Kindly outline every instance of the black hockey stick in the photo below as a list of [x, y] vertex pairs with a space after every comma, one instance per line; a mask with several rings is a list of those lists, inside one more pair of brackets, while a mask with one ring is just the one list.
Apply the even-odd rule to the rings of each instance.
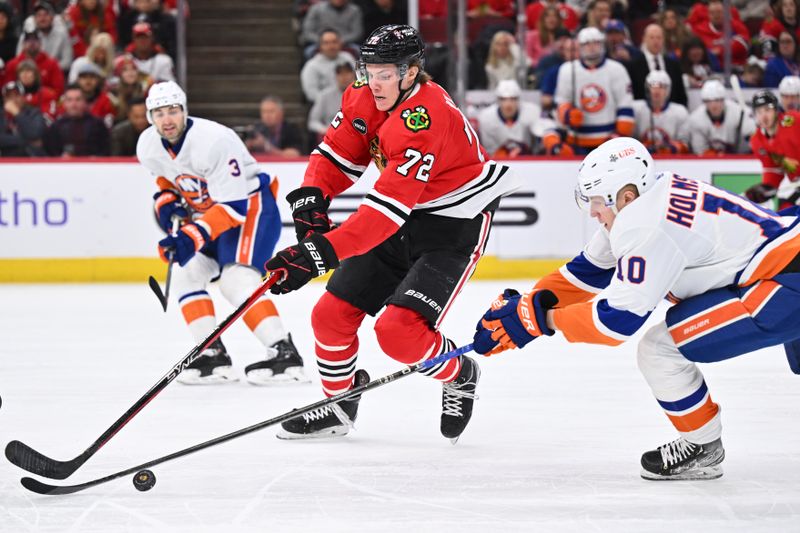
[[[170, 254], [167, 271], [165, 289], [163, 293], [157, 280], [152, 276], [149, 277], [148, 282], [149, 286], [156, 296], [161, 304], [165, 313], [167, 311], [168, 299], [171, 283], [171, 276], [173, 265], [175, 261], [175, 253], [173, 250]], [[172, 234], [175, 234], [179, 226], [180, 219], [176, 216], [172, 221]]]
[[38, 494], [51, 495], [58, 495], [75, 493], [139, 471], [234, 439], [300, 416], [309, 412], [353, 397], [382, 386], [424, 369], [431, 367], [473, 350], [473, 345], [469, 344], [420, 363], [406, 367], [394, 373], [355, 387], [350, 390], [285, 413], [275, 417], [227, 434], [144, 463], [94, 480], [75, 485], [61, 486], [50, 485], [29, 477], [22, 477], [21, 484], [27, 489]]
[[118, 419], [93, 443], [80, 455], [68, 461], [55, 460], [44, 455], [18, 440], [14, 440], [8, 443], [5, 449], [5, 455], [11, 463], [31, 473], [54, 479], [66, 479], [80, 467], [101, 448], [151, 401], [225, 331], [235, 321], [245, 312], [273, 285], [281, 278], [274, 272], [230, 315], [221, 322], [202, 342], [197, 345], [181, 360], [177, 363]]

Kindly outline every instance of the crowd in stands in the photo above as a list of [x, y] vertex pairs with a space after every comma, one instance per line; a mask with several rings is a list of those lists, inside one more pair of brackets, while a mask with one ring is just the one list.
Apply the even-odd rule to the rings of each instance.
[[175, 79], [174, 66], [176, 48], [176, 0], [106, 0], [38, 1], [0, 0], [0, 75], [4, 112], [0, 117], [0, 156], [11, 157], [129, 156], [134, 155], [137, 137], [147, 127], [144, 100], [150, 86], [155, 82]]
[[[740, 154], [749, 151], [748, 137], [756, 130], [751, 112], [729, 97], [730, 80], [724, 79], [725, 9], [722, 0], [642, 0], [467, 0], [469, 47], [469, 89], [494, 91], [497, 102], [470, 115], [487, 149], [498, 158], [529, 154], [581, 154], [613, 135], [638, 135], [654, 153]], [[349, 68], [358, 57], [358, 42], [380, 24], [407, 22], [404, 3], [391, 0], [295, 0], [299, 42], [307, 61], [300, 78], [309, 105], [308, 128], [313, 140], [318, 140], [338, 110], [335, 104], [350, 77]], [[800, 99], [800, 74], [797, 41], [800, 36], [800, 2], [796, 0], [732, 0], [730, 39], [731, 69], [742, 88], [769, 87], [779, 92], [782, 98]], [[448, 80], [433, 66], [447, 54], [446, 32], [448, 1], [428, 0], [419, 3], [420, 27], [428, 46], [428, 67], [437, 82], [446, 86]], [[629, 88], [631, 98], [614, 97], [615, 88], [597, 83], [581, 84], [580, 66], [603, 70], [615, 62], [625, 68], [613, 70]], [[603, 56], [593, 63], [584, 54], [602, 39]], [[518, 2], [524, 2], [525, 30], [521, 35], [517, 29]], [[700, 105], [688, 110], [690, 92], [700, 92]], [[538, 106], [523, 97], [530, 90], [538, 91]], [[597, 29], [597, 33], [580, 33], [587, 28]], [[574, 62], [580, 72], [570, 74]]]
[[[566, 0], [467, 0], [470, 89], [494, 91], [495, 103], [469, 116], [490, 152], [499, 158], [530, 154], [581, 154], [613, 135], [637, 135], [656, 153], [724, 154], [746, 152], [754, 126], [751, 113], [729, 97], [730, 81], [723, 78], [725, 6], [721, 0]], [[177, 0], [0, 0], [0, 72], [4, 112], [0, 118], [0, 156], [42, 156], [133, 155], [138, 134], [146, 127], [143, 101], [152, 83], [174, 79]], [[407, 2], [400, 0], [294, 0], [299, 52], [304, 61], [298, 77], [309, 112], [304, 129], [286, 120], [282, 100], [269, 94], [259, 103], [260, 119], [247, 130], [244, 140], [253, 152], [287, 158], [309, 153], [338, 111], [341, 94], [355, 78], [359, 44], [373, 29], [386, 24], [407, 22]], [[773, 87], [785, 103], [796, 108], [800, 95], [800, 68], [797, 41], [800, 36], [800, 0], [731, 0], [731, 68], [742, 88]], [[447, 88], [447, 0], [419, 1], [420, 28], [428, 45], [427, 70]], [[583, 77], [605, 72], [609, 83], [585, 81]], [[700, 93], [701, 105], [689, 110], [689, 93]], [[517, 32], [518, 9], [525, 11], [524, 32]], [[531, 90], [537, 91], [538, 104], [525, 101]]]

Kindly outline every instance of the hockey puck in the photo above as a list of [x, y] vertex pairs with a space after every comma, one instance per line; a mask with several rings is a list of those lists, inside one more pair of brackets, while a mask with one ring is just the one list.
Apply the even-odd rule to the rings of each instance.
[[135, 474], [133, 481], [134, 487], [138, 490], [143, 492], [150, 490], [154, 486], [156, 482], [156, 478], [152, 471], [148, 470], [142, 470]]

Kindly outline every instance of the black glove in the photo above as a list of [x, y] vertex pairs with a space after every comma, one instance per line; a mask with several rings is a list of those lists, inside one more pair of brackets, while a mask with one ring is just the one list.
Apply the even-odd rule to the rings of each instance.
[[320, 276], [339, 265], [339, 261], [333, 248], [329, 241], [322, 234], [312, 232], [309, 236], [298, 243], [279, 252], [265, 264], [265, 269], [269, 271], [275, 271], [282, 277], [281, 281], [271, 287], [270, 291], [274, 294], [284, 294], [300, 288], [309, 282], [312, 278]]
[[762, 183], [752, 186], [745, 191], [745, 197], [751, 201], [757, 203], [762, 203], [773, 198], [777, 194], [777, 189], [773, 186]]
[[317, 187], [301, 187], [292, 191], [286, 196], [286, 201], [290, 202], [298, 243], [311, 233], [326, 233], [331, 229], [331, 225], [327, 210], [330, 204], [330, 200], [324, 197], [321, 189]]

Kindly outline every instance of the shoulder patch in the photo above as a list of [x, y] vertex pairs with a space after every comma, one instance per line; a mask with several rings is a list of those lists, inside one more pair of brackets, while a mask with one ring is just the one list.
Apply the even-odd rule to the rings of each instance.
[[367, 85], [366, 82], [360, 79], [358, 79], [352, 84], [352, 88], [357, 89], [361, 88]]
[[787, 114], [785, 115], [784, 115], [781, 121], [781, 126], [784, 127], [788, 127], [792, 126], [795, 122], [795, 120], [794, 116]]
[[404, 124], [406, 128], [413, 132], [429, 129], [430, 127], [431, 120], [426, 108], [422, 106], [418, 106], [413, 109], [406, 109], [401, 112], [401, 118], [404, 120]]
[[365, 120], [361, 118], [357, 118], [352, 121], [352, 126], [359, 132], [365, 136], [367, 132], [367, 124]]

